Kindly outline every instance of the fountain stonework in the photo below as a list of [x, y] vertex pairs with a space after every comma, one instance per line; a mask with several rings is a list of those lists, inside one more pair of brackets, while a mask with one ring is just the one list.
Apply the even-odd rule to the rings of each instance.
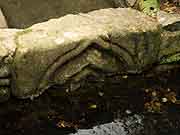
[[[51, 86], [56, 84], [60, 85], [69, 84], [73, 82], [79, 82], [90, 75], [99, 77], [102, 74], [139, 74], [151, 68], [155, 65], [163, 65], [179, 60], [180, 44], [180, 31], [179, 27], [180, 17], [179, 15], [170, 15], [167, 13], [162, 12], [156, 19], [136, 10], [129, 8], [109, 8], [92, 11], [87, 13], [71, 14], [55, 19], [50, 20], [42, 23], [37, 23], [30, 27], [23, 29], [0, 29], [0, 100], [5, 101], [12, 95], [18, 98], [32, 98], [38, 96]], [[163, 19], [170, 16], [170, 18], [163, 22]], [[24, 27], [23, 22], [18, 27]]]

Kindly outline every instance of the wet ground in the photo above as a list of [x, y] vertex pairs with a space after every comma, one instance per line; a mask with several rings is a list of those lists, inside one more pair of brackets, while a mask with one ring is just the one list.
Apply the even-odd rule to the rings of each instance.
[[[67, 86], [55, 86], [47, 91], [42, 95], [32, 101], [30, 100], [19, 100], [12, 97], [12, 99], [5, 103], [1, 103], [0, 116], [0, 135], [65, 135], [72, 134], [77, 132], [82, 135], [89, 132], [93, 134], [99, 135], [100, 131], [106, 129], [110, 126], [110, 130], [106, 130], [112, 135], [114, 130], [113, 127], [118, 131], [122, 131], [122, 126], [124, 135], [180, 135], [180, 106], [179, 102], [180, 82], [180, 69], [175, 70], [146, 76], [136, 76], [132, 75], [126, 76], [110, 76], [103, 80], [97, 80], [94, 78], [89, 78], [83, 82], [80, 89], [76, 91], [70, 92], [67, 90]], [[142, 121], [141, 123], [137, 123], [138, 119]], [[116, 122], [115, 126], [111, 123]], [[96, 129], [93, 132], [89, 130]], [[117, 127], [117, 123], [121, 126]], [[138, 115], [139, 119], [136, 118]], [[129, 132], [133, 130], [134, 132]]]

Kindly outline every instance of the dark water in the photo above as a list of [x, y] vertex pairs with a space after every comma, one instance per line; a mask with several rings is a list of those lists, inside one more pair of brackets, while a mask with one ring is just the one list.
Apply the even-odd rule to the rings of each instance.
[[123, 135], [180, 135], [180, 105], [170, 103], [162, 105], [165, 107], [159, 112], [149, 112], [144, 109], [144, 104], [146, 100], [146, 96], [144, 90], [148, 88], [153, 89], [165, 89], [169, 88], [174, 90], [176, 93], [176, 98], [179, 99], [180, 81], [180, 70], [174, 70], [172, 71], [166, 72], [148, 77], [129, 75], [128, 78], [126, 76], [120, 77], [107, 77], [104, 81], [89, 78], [84, 82], [78, 91], [66, 92], [67, 86], [55, 86], [47, 91], [42, 95], [32, 101], [30, 100], [19, 100], [13, 97], [7, 102], [1, 104], [0, 115], [0, 135], [53, 135], [64, 135], [68, 134], [75, 135], [79, 134], [84, 135], [94, 134], [99, 135], [107, 133], [107, 135], [115, 135], [119, 132]]

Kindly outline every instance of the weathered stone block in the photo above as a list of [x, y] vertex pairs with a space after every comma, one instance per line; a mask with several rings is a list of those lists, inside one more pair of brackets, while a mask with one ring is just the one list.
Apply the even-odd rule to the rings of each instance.
[[[155, 63], [160, 64], [163, 57], [163, 61], [169, 60], [167, 56], [178, 53], [179, 47], [179, 42], [180, 38], [178, 29], [171, 31], [165, 28], [166, 26], [170, 27], [179, 22], [179, 21], [172, 22], [172, 24], [164, 25], [155, 19], [140, 12], [129, 8], [120, 8], [114, 9], [110, 8], [90, 12], [86, 14], [82, 13], [75, 15], [70, 14], [57, 19], [52, 19], [46, 22], [33, 25], [33, 26], [23, 30], [13, 29], [0, 29], [0, 81], [2, 100], [6, 100], [10, 93], [7, 88], [11, 87], [11, 94], [20, 98], [29, 98], [38, 96], [48, 88], [53, 85], [57, 84], [60, 85], [73, 82], [81, 82], [81, 80], [89, 75], [110, 74], [123, 73], [127, 74], [131, 73], [138, 74], [150, 68]], [[173, 42], [171, 39], [173, 34]]]
[[[37, 24], [17, 34], [16, 42], [18, 46], [14, 58], [13, 66], [12, 67], [14, 72], [13, 77], [14, 85], [13, 94], [19, 97], [28, 97], [38, 95], [52, 84], [57, 83], [64, 83], [77, 75], [87, 68], [98, 69], [107, 72], [127, 72], [136, 73], [140, 72], [156, 61], [160, 42], [159, 26], [157, 22], [151, 18], [135, 10], [129, 9], [104, 9], [102, 10], [94, 11], [87, 14], [70, 15], [57, 19], [53, 19], [44, 23]], [[75, 61], [77, 62], [70, 62]]]

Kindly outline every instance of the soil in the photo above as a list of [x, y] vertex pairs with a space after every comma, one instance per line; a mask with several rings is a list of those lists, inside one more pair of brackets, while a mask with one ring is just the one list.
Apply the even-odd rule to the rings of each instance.
[[167, 12], [172, 13], [180, 14], [180, 0], [161, 0], [161, 2], [160, 6], [161, 10], [163, 10]]
[[[123, 76], [118, 75], [114, 76], [109, 76], [102, 80], [90, 77], [83, 81], [80, 89], [76, 91], [67, 91], [68, 86], [55, 86], [46, 91], [44, 94], [32, 101], [30, 99], [24, 100], [12, 97], [8, 102], [1, 104], [0, 115], [0, 135], [48, 135], [64, 135], [77, 132], [80, 129], [87, 129], [99, 125], [112, 122], [116, 119], [122, 120], [128, 117], [136, 114], [142, 116], [143, 130], [138, 130], [138, 135], [176, 135], [180, 134], [180, 106], [178, 102], [180, 86], [180, 69], [176, 69], [171, 71], [165, 72], [158, 74], [154, 73], [153, 76], [142, 75], [138, 76], [133, 75]], [[165, 102], [163, 102], [159, 99], [168, 94], [167, 90], [176, 93], [172, 96]], [[154, 95], [154, 91], [159, 94]], [[137, 135], [135, 133], [130, 135]]]

